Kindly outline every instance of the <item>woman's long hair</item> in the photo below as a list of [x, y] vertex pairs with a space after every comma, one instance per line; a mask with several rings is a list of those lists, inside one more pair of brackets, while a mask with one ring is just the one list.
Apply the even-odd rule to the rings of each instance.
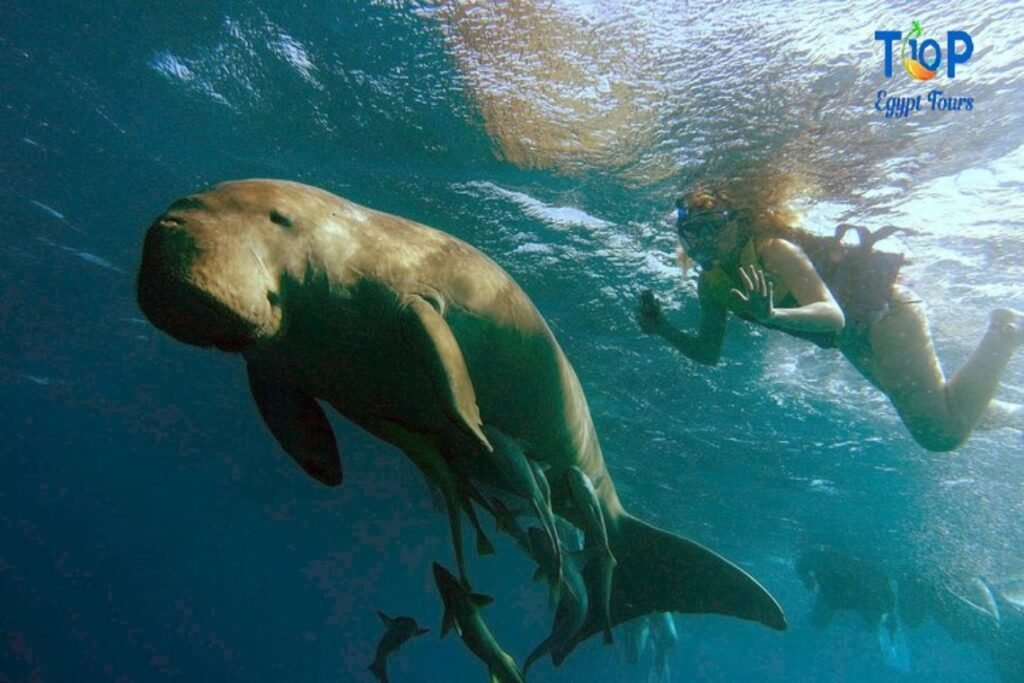
[[[873, 250], [874, 242], [887, 236], [897, 229], [887, 225], [874, 234], [862, 227], [841, 225], [834, 236], [820, 236], [796, 226], [798, 216], [788, 205], [792, 188], [783, 182], [770, 184], [762, 183], [733, 183], [696, 187], [682, 198], [691, 211], [729, 211], [737, 222], [739, 231], [737, 245], [731, 254], [721, 256], [721, 261], [728, 270], [737, 267], [740, 253], [750, 239], [781, 238], [799, 246], [809, 258], [821, 278], [843, 308], [848, 324], [862, 325], [871, 323], [886, 309], [901, 268], [905, 261], [902, 254]], [[859, 234], [859, 245], [845, 245], [841, 239], [847, 229], [854, 229]], [[690, 262], [684, 251], [680, 250], [680, 264], [686, 269]]]
[[[784, 183], [753, 183], [749, 181], [736, 180], [714, 186], [700, 185], [681, 196], [689, 211], [729, 211], [737, 222], [739, 232], [737, 250], [724, 261], [734, 260], [749, 239], [781, 238], [800, 246], [815, 263], [826, 262], [837, 245], [834, 238], [817, 235], [796, 226], [798, 214], [786, 205], [790, 195], [790, 188]], [[688, 266], [689, 260], [682, 250], [681, 262]]]

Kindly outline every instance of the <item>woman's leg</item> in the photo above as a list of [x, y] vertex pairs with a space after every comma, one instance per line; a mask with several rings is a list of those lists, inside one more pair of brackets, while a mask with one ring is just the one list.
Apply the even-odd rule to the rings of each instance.
[[979, 345], [960, 369], [947, 382], [935, 353], [924, 314], [912, 293], [899, 287], [894, 293], [891, 312], [870, 327], [868, 343], [859, 349], [852, 346], [842, 350], [860, 371], [887, 394], [914, 438], [921, 446], [934, 451], [950, 451], [962, 444], [984, 413], [995, 392], [1000, 377], [1014, 351], [1024, 341], [1024, 320], [1016, 313], [1003, 309], [993, 312], [989, 328]]

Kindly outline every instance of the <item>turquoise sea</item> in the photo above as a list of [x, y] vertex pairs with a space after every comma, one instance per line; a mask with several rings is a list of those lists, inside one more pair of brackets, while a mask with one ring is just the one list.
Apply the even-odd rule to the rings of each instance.
[[[546, 659], [529, 671], [531, 681], [854, 681], [1010, 683], [1024, 680], [1024, 444], [1021, 429], [980, 430], [956, 453], [929, 453], [912, 442], [889, 403], [835, 353], [731, 319], [720, 366], [698, 366], [639, 330], [634, 313], [640, 291], [653, 288], [676, 325], [697, 325], [694, 275], [678, 268], [673, 230], [661, 221], [677, 192], [706, 178], [745, 173], [754, 182], [786, 182], [805, 227], [827, 235], [840, 221], [915, 229], [885, 244], [909, 256], [902, 275], [925, 302], [939, 356], [949, 374], [968, 357], [996, 306], [1024, 309], [1024, 5], [987, 0], [969, 3], [822, 3], [574, 0], [528, 3], [302, 0], [169, 2], [10, 0], [0, 12], [0, 670], [0, 682], [163, 681], [362, 682], [383, 629], [375, 611], [414, 617], [432, 632], [407, 644], [389, 663], [393, 683], [486, 681], [486, 671], [453, 634], [440, 640], [441, 607], [429, 566], [454, 564], [446, 521], [418, 472], [401, 453], [334, 416], [347, 479], [338, 490], [316, 485], [285, 456], [259, 420], [238, 358], [181, 344], [152, 328], [137, 308], [134, 286], [144, 230], [175, 198], [223, 180], [257, 177], [298, 180], [443, 230], [485, 251], [520, 283], [546, 319], [580, 378], [619, 494], [637, 516], [713, 548], [751, 573], [781, 602], [790, 623], [786, 633], [722, 616], [677, 615], [668, 673], [625, 661], [621, 633], [612, 647], [592, 637], [557, 670]], [[796, 567], [802, 552], [823, 544], [933, 591], [945, 605], [979, 604], [970, 591], [982, 579], [998, 600], [999, 627], [972, 639], [929, 615], [885, 638], [877, 622], [840, 610], [823, 627]], [[552, 615], [529, 560], [504, 538], [495, 557], [472, 558], [476, 589], [496, 598], [483, 614], [503, 645], [519, 662], [548, 632]], [[909, 31], [913, 20], [945, 47], [946, 31], [967, 31], [975, 46], [970, 61], [928, 83], [914, 82], [900, 67], [886, 80], [877, 30]], [[998, 398], [1024, 404], [1024, 353], [1015, 355], [1004, 376]], [[921, 110], [896, 119], [875, 107], [881, 89], [889, 96], [924, 97]], [[929, 110], [932, 90], [972, 99], [971, 110]]]

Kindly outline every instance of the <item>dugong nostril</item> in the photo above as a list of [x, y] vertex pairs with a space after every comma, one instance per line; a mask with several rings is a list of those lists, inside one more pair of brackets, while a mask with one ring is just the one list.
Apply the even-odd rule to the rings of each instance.
[[185, 224], [185, 220], [175, 216], [164, 216], [157, 221], [157, 225], [168, 228], [179, 227]]
[[143, 264], [150, 276], [156, 274], [186, 276], [200, 251], [192, 235], [180, 228], [186, 221], [174, 216], [164, 216], [159, 219], [147, 233], [143, 250]]

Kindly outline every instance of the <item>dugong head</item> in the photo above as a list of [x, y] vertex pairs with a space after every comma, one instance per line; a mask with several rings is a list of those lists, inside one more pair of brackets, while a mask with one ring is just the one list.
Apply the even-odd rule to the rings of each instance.
[[175, 201], [147, 230], [137, 284], [139, 307], [154, 325], [180, 341], [199, 346], [213, 346], [229, 351], [243, 351], [259, 339], [274, 336], [282, 324], [279, 300], [284, 260], [297, 251], [297, 237], [291, 215], [304, 209], [301, 193], [288, 183], [256, 180], [225, 183]]

